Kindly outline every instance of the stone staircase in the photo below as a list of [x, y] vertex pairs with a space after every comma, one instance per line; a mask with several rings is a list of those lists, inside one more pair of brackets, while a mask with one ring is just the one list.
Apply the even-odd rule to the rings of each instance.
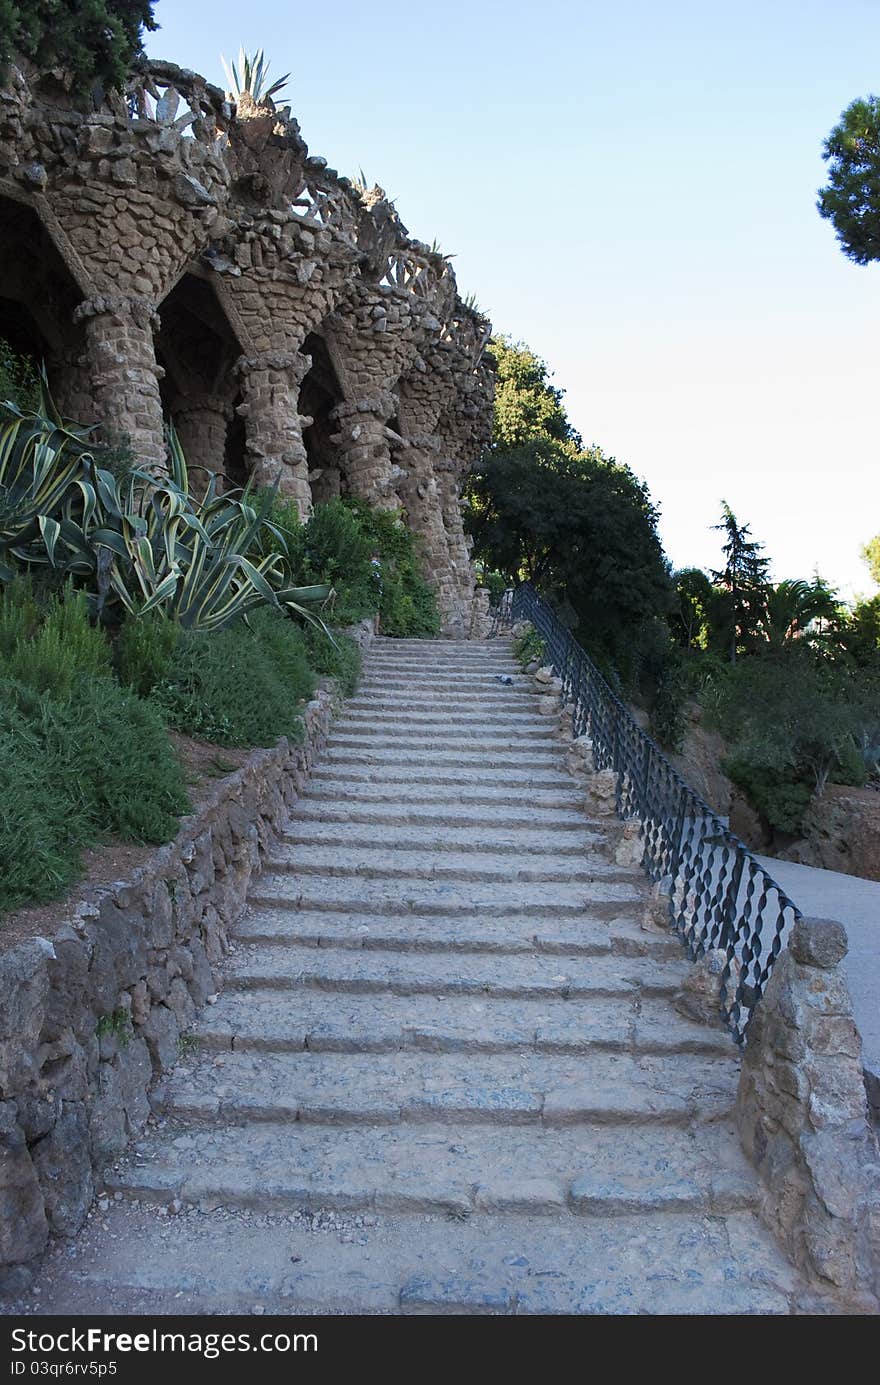
[[565, 771], [555, 719], [539, 715], [531, 681], [519, 673], [507, 642], [378, 642], [270, 865], [253, 891], [219, 995], [197, 1023], [190, 1048], [165, 1084], [161, 1119], [107, 1179], [107, 1192], [73, 1256], [55, 1256], [42, 1302], [48, 1310], [192, 1312], [788, 1313], [797, 1305], [798, 1286], [787, 1262], [754, 1216], [758, 1187], [731, 1125], [739, 1059], [727, 1035], [681, 1019], [669, 999], [688, 970], [677, 941], [639, 926], [647, 891], [643, 877], [613, 864], [604, 844], [615, 825], [586, 819], [582, 794]]

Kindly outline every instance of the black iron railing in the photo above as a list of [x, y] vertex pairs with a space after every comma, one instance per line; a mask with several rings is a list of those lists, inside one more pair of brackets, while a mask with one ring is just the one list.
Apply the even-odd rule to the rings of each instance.
[[693, 960], [719, 948], [727, 958], [720, 977], [721, 1007], [737, 1043], [743, 1044], [753, 1009], [760, 999], [787, 932], [801, 913], [760, 863], [701, 797], [686, 784], [650, 737], [637, 725], [627, 708], [549, 606], [527, 583], [504, 594], [494, 613], [496, 632], [518, 621], [529, 621], [545, 643], [546, 661], [563, 683], [563, 702], [572, 707], [574, 735], [590, 737], [596, 770], [611, 769], [616, 777], [617, 814], [640, 823], [643, 867], [653, 881], [663, 881], [668, 895], [669, 920]]

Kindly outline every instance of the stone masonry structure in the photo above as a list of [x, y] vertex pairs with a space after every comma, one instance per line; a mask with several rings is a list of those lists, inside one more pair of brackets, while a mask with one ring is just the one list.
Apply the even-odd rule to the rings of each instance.
[[479, 610], [459, 504], [462, 476], [490, 436], [493, 392], [488, 321], [461, 301], [448, 258], [411, 237], [382, 189], [353, 183], [310, 154], [289, 109], [255, 104], [246, 94], [235, 104], [201, 77], [164, 62], [141, 65], [126, 91], [85, 109], [72, 101], [61, 76], [12, 65], [0, 90], [0, 336], [47, 363], [50, 385], [64, 412], [101, 426], [107, 441], [126, 439], [139, 462], [160, 470], [164, 464], [163, 419], [174, 420], [198, 486], [213, 472], [237, 485], [251, 476], [293, 498], [305, 518], [313, 503], [349, 493], [391, 510], [402, 509], [422, 542], [427, 576], [436, 589], [447, 633], [469, 633]]

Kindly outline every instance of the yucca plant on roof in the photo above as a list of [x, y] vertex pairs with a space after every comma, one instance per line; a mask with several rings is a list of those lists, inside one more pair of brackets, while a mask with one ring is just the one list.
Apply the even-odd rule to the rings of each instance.
[[250, 96], [255, 105], [260, 105], [268, 99], [272, 99], [283, 89], [291, 74], [285, 74], [270, 86], [266, 87], [270, 64], [266, 61], [262, 48], [250, 55], [241, 45], [237, 65], [235, 61], [227, 62], [224, 56], [221, 59], [230, 92], [237, 102], [245, 93]]

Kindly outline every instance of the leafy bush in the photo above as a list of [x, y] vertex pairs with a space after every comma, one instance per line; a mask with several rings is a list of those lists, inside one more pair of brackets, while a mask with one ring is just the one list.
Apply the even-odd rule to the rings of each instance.
[[522, 635], [515, 639], [513, 645], [513, 654], [523, 668], [535, 661], [543, 662], [545, 655], [545, 644], [534, 627], [529, 626], [528, 630]]
[[344, 696], [349, 696], [355, 691], [361, 671], [361, 658], [360, 651], [355, 641], [338, 632], [331, 635], [310, 625], [303, 630], [309, 664], [316, 673], [335, 680], [340, 691]]
[[288, 619], [270, 610], [259, 610], [251, 614], [249, 626], [242, 622], [216, 632], [183, 631], [174, 649], [165, 678], [155, 688], [151, 698], [163, 709], [171, 725], [184, 732], [226, 746], [272, 746], [283, 734], [297, 741], [302, 735], [300, 703], [311, 696], [316, 681], [307, 661], [304, 633]]
[[360, 498], [349, 498], [344, 503], [358, 519], [359, 527], [371, 554], [378, 557], [381, 588], [379, 609], [382, 634], [403, 638], [434, 638], [440, 633], [440, 618], [434, 594], [421, 574], [415, 537], [394, 512], [373, 508]]
[[[106, 636], [89, 622], [85, 597], [68, 587], [62, 594], [51, 599], [39, 630], [27, 629], [33, 621], [32, 609], [39, 610], [26, 596], [18, 609], [24, 625], [14, 648], [7, 654], [5, 674], [39, 692], [46, 692], [55, 697], [66, 697], [82, 675], [99, 678], [111, 672], [111, 650]], [[4, 600], [3, 606], [15, 611], [15, 603]]]
[[724, 768], [772, 827], [791, 834], [800, 830], [804, 810], [814, 794], [821, 793], [830, 778], [845, 782], [865, 782], [865, 763], [858, 750], [863, 733], [868, 734], [877, 720], [875, 690], [861, 689], [848, 670], [831, 666], [815, 658], [808, 649], [795, 645], [777, 653], [752, 656], [733, 665], [703, 694], [708, 716], [731, 747]]
[[7, 341], [0, 339], [0, 402], [9, 400], [23, 410], [32, 409], [37, 406], [39, 399], [39, 373], [33, 361], [28, 357], [17, 352]]
[[141, 696], [147, 697], [157, 685], [167, 680], [181, 633], [180, 627], [159, 611], [145, 615], [129, 617], [123, 622], [114, 646], [114, 658], [117, 674], [123, 684], [130, 687]]
[[0, 684], [0, 913], [26, 903], [47, 901], [74, 881], [80, 872], [82, 849], [114, 831], [129, 840], [159, 843], [175, 836], [178, 816], [189, 808], [183, 773], [171, 747], [161, 717], [149, 705], [118, 687], [112, 678], [80, 675], [66, 695], [56, 696], [5, 678]]

